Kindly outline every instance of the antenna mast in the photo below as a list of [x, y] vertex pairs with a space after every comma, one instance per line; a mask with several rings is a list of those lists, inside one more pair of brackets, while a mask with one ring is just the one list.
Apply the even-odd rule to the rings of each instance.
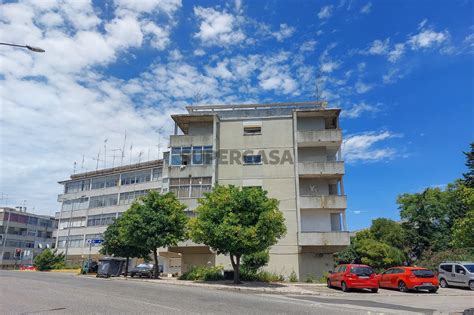
[[121, 162], [120, 166], [123, 166], [123, 162], [125, 154], [125, 149], [127, 134], [126, 136], [126, 132], [125, 130], [124, 139], [123, 145], [122, 149]]

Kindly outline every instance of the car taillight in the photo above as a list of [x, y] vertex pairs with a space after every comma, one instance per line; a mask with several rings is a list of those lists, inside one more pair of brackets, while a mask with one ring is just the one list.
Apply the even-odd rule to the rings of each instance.
[[376, 274], [374, 273], [373, 272], [370, 276], [371, 280], [373, 278], [375, 278]]
[[352, 273], [349, 273], [348, 276], [349, 278], [353, 278], [357, 277], [357, 275]]

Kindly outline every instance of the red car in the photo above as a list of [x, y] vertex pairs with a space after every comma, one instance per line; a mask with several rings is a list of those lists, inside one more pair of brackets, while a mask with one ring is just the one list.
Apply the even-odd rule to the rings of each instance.
[[418, 267], [408, 267], [403, 266], [399, 267], [395, 267], [388, 269], [378, 276], [379, 284], [380, 288], [392, 288], [397, 289], [402, 292], [407, 292], [410, 290], [427, 290], [432, 293], [434, 293], [438, 290], [439, 284], [436, 275], [430, 270]]
[[33, 265], [29, 264], [24, 264], [26, 265], [20, 265], [19, 270], [24, 271], [36, 271], [36, 269]]
[[329, 288], [336, 287], [340, 287], [345, 293], [351, 289], [369, 289], [374, 293], [378, 292], [379, 285], [377, 280], [376, 275], [372, 268], [366, 265], [354, 264], [344, 264], [336, 267], [334, 271], [329, 274], [327, 281], [327, 285]]

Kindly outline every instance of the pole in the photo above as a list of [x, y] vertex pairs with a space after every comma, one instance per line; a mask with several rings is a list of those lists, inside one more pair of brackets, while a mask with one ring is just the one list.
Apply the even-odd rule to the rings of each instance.
[[10, 46], [14, 47], [25, 48], [31, 51], [35, 52], [44, 53], [45, 51], [44, 49], [37, 47], [26, 45], [21, 45], [6, 43], [0, 42], [0, 45]]

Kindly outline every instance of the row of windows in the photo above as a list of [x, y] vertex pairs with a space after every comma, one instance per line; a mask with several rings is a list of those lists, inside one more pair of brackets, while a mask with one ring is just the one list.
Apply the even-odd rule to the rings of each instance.
[[67, 247], [72, 248], [77, 248], [88, 247], [89, 245], [88, 240], [103, 240], [103, 235], [101, 234], [86, 234], [84, 238], [84, 235], [77, 235], [69, 236], [69, 238], [66, 236], [62, 236], [58, 238], [58, 248], [66, 248], [66, 243], [69, 243]]
[[45, 227], [52, 227], [53, 223], [53, 221], [48, 219], [39, 219], [41, 218], [31, 216], [14, 213], [7, 213], [3, 221], [7, 221], [20, 223], [33, 225]]
[[90, 199], [89, 208], [96, 208], [112, 206], [117, 205], [118, 199], [118, 194], [112, 194], [108, 195], [104, 195], [92, 197]]
[[112, 224], [113, 222], [117, 217], [117, 213], [108, 213], [110, 214], [105, 214], [95, 215], [89, 216], [87, 220], [87, 226], [104, 226]]
[[135, 191], [123, 193], [120, 194], [119, 204], [122, 205], [130, 204], [137, 198], [143, 196], [147, 194], [149, 190], [141, 190], [139, 191]]
[[77, 218], [73, 218], [72, 220], [66, 219], [61, 219], [61, 221], [59, 223], [59, 229], [66, 229], [70, 227], [73, 228], [80, 227], [84, 227], [86, 222], [86, 218], [84, 217], [81, 217]]
[[212, 177], [195, 177], [191, 178], [187, 177], [185, 178], [174, 178], [170, 180], [169, 191], [174, 193], [178, 198], [198, 198], [203, 196], [205, 192], [210, 192], [212, 188]]
[[50, 238], [52, 237], [52, 233], [50, 230], [49, 232], [40, 230], [32, 229], [22, 229], [11, 227], [9, 227], [8, 230], [7, 234], [12, 235], [28, 236], [44, 238]]
[[117, 194], [104, 195], [92, 197], [90, 197], [90, 203], [87, 197], [65, 201], [63, 202], [62, 211], [70, 211], [83, 210], [93, 208], [98, 208], [112, 206], [119, 204], [124, 205], [132, 203], [137, 197], [143, 196], [147, 194], [149, 190], [138, 190], [140, 191], [125, 192], [120, 194], [119, 202], [117, 199], [119, 195]]
[[15, 240], [7, 239], [5, 242], [5, 246], [8, 247], [28, 248], [34, 248], [35, 246], [35, 245], [34, 241], [27, 241]]
[[127, 185], [140, 183], [152, 181], [157, 181], [162, 175], [162, 168], [155, 168], [151, 170], [138, 171], [126, 173], [119, 175], [115, 175], [84, 180], [80, 180], [71, 182], [65, 184], [65, 193], [73, 193], [83, 191], [113, 187], [120, 185]]
[[212, 157], [213, 153], [212, 150], [212, 146], [194, 146], [190, 147], [171, 147], [171, 160], [170, 164], [175, 166], [186, 165], [208, 165], [212, 163]]

